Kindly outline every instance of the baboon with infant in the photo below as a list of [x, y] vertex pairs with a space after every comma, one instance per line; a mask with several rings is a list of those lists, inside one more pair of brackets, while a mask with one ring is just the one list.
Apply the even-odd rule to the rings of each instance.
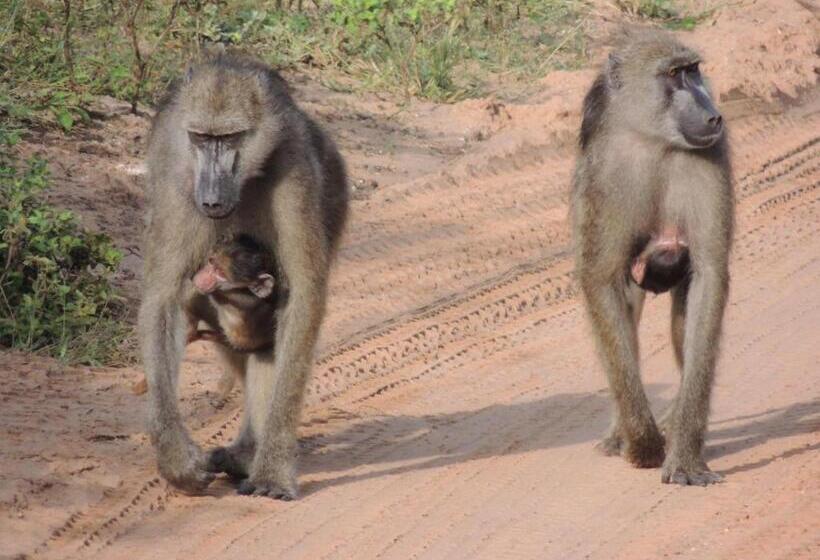
[[[729, 285], [728, 259], [732, 238], [734, 206], [726, 129], [699, 72], [700, 57], [668, 34], [653, 30], [632, 31], [612, 54], [584, 99], [580, 144], [571, 199], [577, 273], [595, 337], [615, 402], [614, 423], [600, 447], [606, 454], [620, 454], [637, 467], [662, 467], [662, 482], [705, 486], [722, 478], [708, 468], [702, 454], [722, 321]], [[679, 394], [657, 428], [640, 378], [637, 330], [646, 290], [658, 293], [671, 291], [672, 307], [671, 336], [682, 378]]]
[[[193, 67], [171, 87], [155, 118], [148, 149], [148, 211], [145, 244], [144, 290], [139, 319], [143, 359], [148, 380], [150, 436], [156, 449], [159, 472], [176, 487], [189, 492], [201, 492], [220, 471], [243, 479], [238, 492], [290, 500], [297, 495], [296, 469], [297, 427], [315, 342], [324, 312], [329, 267], [344, 226], [349, 200], [344, 162], [330, 138], [294, 104], [284, 81], [272, 70], [258, 61], [237, 55], [218, 54]], [[204, 452], [194, 443], [184, 425], [177, 404], [177, 381], [181, 357], [188, 335], [184, 310], [191, 305], [210, 305], [191, 280], [204, 267], [218, 242], [245, 234], [267, 248], [279, 274], [270, 342], [249, 353], [237, 352], [228, 345], [218, 345], [228, 367], [242, 373], [245, 380], [245, 411], [239, 436], [230, 446]]]

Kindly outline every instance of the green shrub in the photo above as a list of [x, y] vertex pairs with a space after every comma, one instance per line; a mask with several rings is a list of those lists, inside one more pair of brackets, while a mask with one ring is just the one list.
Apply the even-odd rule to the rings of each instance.
[[707, 10], [698, 14], [682, 14], [672, 0], [616, 0], [616, 5], [624, 12], [641, 18], [659, 20], [666, 28], [691, 31], [701, 21], [713, 13], [713, 10]]
[[41, 196], [48, 185], [48, 174], [45, 161], [34, 158], [19, 170], [18, 163], [8, 152], [17, 137], [0, 131], [0, 346], [45, 353], [67, 361], [95, 365], [121, 362], [126, 358], [121, 345], [130, 330], [123, 320], [124, 306], [109, 282], [122, 256], [105, 235], [83, 231], [73, 213], [57, 209], [43, 202]]

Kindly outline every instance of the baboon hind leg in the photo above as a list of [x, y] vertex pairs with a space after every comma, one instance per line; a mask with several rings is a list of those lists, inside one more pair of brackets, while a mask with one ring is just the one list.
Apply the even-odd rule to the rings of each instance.
[[[593, 331], [600, 350], [616, 406], [616, 411], [613, 420], [613, 432], [600, 445], [601, 450], [612, 449], [620, 436], [619, 450], [624, 457], [635, 466], [645, 468], [661, 466], [664, 456], [664, 441], [657, 428], [640, 378], [636, 312], [640, 309], [641, 298], [634, 294], [632, 287], [624, 285], [618, 280], [608, 284], [590, 283], [584, 285], [584, 291], [592, 321]], [[616, 439], [611, 440], [614, 432]]]
[[[607, 456], [613, 456], [620, 455], [624, 449], [624, 440], [617, 405], [613, 411], [610, 426], [607, 433], [601, 441], [596, 445], [596, 449], [603, 454]], [[630, 283], [626, 290], [627, 303], [636, 330], [638, 329], [645, 299], [645, 293], [638, 285]]]
[[238, 379], [244, 382], [247, 364], [247, 354], [236, 352], [222, 345], [217, 345], [216, 350], [223, 365], [223, 371], [217, 385], [217, 396], [222, 401], [227, 400]]
[[[682, 377], [683, 369], [683, 350], [685, 331], [686, 305], [687, 301], [688, 283], [684, 283], [674, 288], [671, 293], [672, 302], [671, 309], [671, 340], [676, 361], [679, 372]], [[675, 413], [678, 397], [676, 392], [676, 395], [668, 406], [663, 415], [659, 421], [659, 427], [664, 435], [668, 434], [670, 424]]]
[[[220, 398], [226, 399], [237, 378], [244, 383], [243, 393], [245, 397], [245, 403], [241, 428], [237, 437], [229, 446], [213, 448], [208, 455], [208, 471], [216, 473], [227, 473], [231, 478], [238, 479], [247, 478], [255, 450], [256, 444], [249, 416], [249, 407], [246, 369], [247, 365], [247, 354], [239, 353], [221, 345], [216, 348], [225, 369], [220, 380]], [[221, 391], [223, 388], [222, 384], [228, 377], [230, 385], [225, 393]]]

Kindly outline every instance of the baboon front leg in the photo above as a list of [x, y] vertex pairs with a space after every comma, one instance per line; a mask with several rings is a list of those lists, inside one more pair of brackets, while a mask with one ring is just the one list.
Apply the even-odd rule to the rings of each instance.
[[274, 191], [272, 207], [277, 240], [275, 249], [288, 289], [287, 301], [283, 309], [279, 310], [273, 351], [253, 353], [248, 360], [248, 391], [252, 426], [257, 438], [257, 446], [248, 479], [238, 488], [241, 494], [263, 495], [286, 500], [295, 498], [297, 493], [296, 470], [297, 446], [297, 431], [306, 384], [312, 363], [313, 351], [324, 311], [330, 250], [318, 208], [307, 197], [311, 191], [308, 178], [294, 177], [292, 181], [281, 185]]
[[180, 306], [177, 302], [179, 298], [161, 298], [152, 296], [153, 292], [149, 289], [140, 309], [140, 330], [144, 363], [148, 384], [150, 408], [149, 413], [149, 429], [152, 442], [157, 450], [158, 468], [163, 477], [176, 487], [184, 491], [194, 493], [202, 491], [213, 480], [213, 475], [206, 470], [206, 459], [200, 448], [193, 442], [183, 424], [177, 405], [177, 382], [180, 363], [185, 342], [185, 335]]
[[304, 295], [309, 301], [298, 302], [293, 298], [295, 290], [291, 292], [291, 299], [282, 317], [281, 328], [277, 330], [276, 360], [270, 352], [251, 355], [248, 366], [251, 420], [258, 437], [258, 445], [251, 468], [250, 477], [238, 488], [241, 494], [263, 495], [285, 500], [295, 499], [297, 492], [296, 470], [297, 432], [305, 388], [312, 359], [312, 351], [321, 317], [322, 291]]
[[600, 446], [605, 452], [607, 447], [612, 447], [612, 438], [621, 438], [621, 452], [633, 465], [644, 468], [661, 466], [664, 456], [664, 441], [654, 422], [639, 374], [637, 325], [628, 289], [616, 281], [608, 285], [585, 285], [584, 290], [595, 336], [601, 353], [616, 407], [612, 431]]
[[[689, 287], [688, 282], [675, 287], [671, 293], [672, 300], [671, 313], [671, 339], [677, 365], [681, 375], [683, 371], [683, 350], [685, 331], [685, 324], [687, 295]], [[677, 392], [676, 396], [667, 408], [658, 423], [662, 433], [666, 436], [668, 436], [669, 427], [675, 414], [677, 402]]]
[[704, 438], [707, 425], [710, 399], [722, 320], [728, 289], [728, 273], [723, 271], [694, 272], [687, 295], [685, 329], [683, 340], [683, 376], [675, 408], [668, 424], [669, 449], [662, 471], [662, 482], [688, 485], [705, 485], [719, 481], [723, 478], [709, 469], [702, 457]]

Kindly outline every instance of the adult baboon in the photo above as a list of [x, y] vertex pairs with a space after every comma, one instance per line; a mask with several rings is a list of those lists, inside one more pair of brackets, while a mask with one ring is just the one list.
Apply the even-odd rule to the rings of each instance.
[[[612, 428], [599, 447], [608, 454], [621, 454], [638, 467], [662, 466], [662, 482], [705, 485], [721, 479], [706, 466], [702, 452], [719, 338], [729, 282], [728, 259], [733, 227], [733, 196], [725, 126], [702, 81], [698, 66], [700, 57], [666, 33], [652, 30], [631, 31], [611, 56], [584, 100], [579, 156], [574, 177], [572, 208], [578, 277], [616, 406]], [[672, 290], [672, 340], [682, 377], [679, 394], [662, 423], [667, 446], [655, 423], [640, 379], [637, 328], [645, 293], [642, 287], [657, 292]]]
[[[203, 490], [219, 470], [246, 477], [238, 492], [289, 499], [296, 495], [296, 430], [315, 341], [324, 311], [328, 269], [345, 221], [348, 197], [344, 162], [332, 142], [294, 103], [283, 80], [267, 66], [245, 57], [220, 54], [193, 67], [172, 87], [156, 117], [148, 149], [148, 213], [145, 254], [145, 283], [140, 315], [140, 331], [150, 399], [150, 431], [161, 474], [174, 485], [191, 493]], [[272, 249], [285, 299], [277, 307], [275, 336], [270, 348], [243, 356], [225, 348], [224, 357], [235, 367], [246, 370], [245, 413], [240, 435], [232, 445], [206, 454], [191, 440], [179, 414], [176, 396], [178, 369], [185, 340], [184, 307], [197, 294], [190, 279], [204, 264], [218, 241], [244, 233]]]

